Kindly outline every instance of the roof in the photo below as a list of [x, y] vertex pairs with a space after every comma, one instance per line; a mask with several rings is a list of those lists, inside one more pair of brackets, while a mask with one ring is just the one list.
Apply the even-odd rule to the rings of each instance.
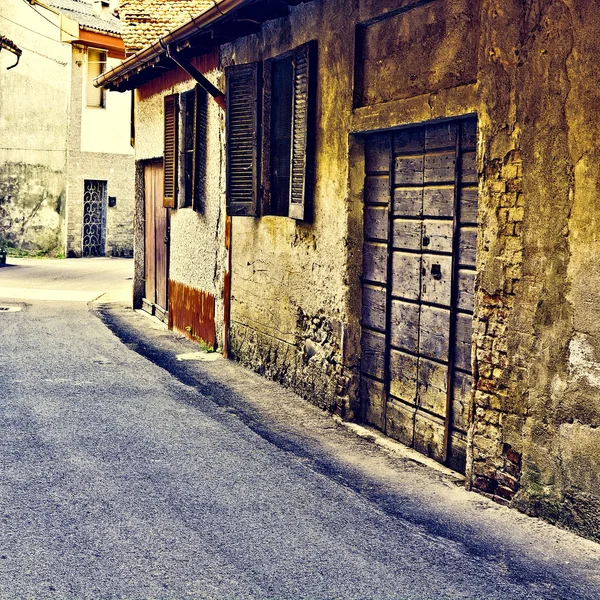
[[137, 51], [153, 43], [159, 38], [183, 23], [187, 22], [219, 3], [222, 0], [171, 0], [167, 1], [147, 0], [121, 0], [118, 12], [122, 25], [121, 33], [127, 51]]
[[140, 50], [95, 79], [94, 85], [111, 90], [124, 91], [135, 89], [149, 81], [160, 76], [180, 63], [173, 59], [174, 54], [180, 60], [188, 61], [194, 57], [207, 53], [220, 45], [259, 31], [264, 22], [288, 15], [289, 7], [312, 0], [211, 0], [212, 4], [200, 14], [186, 21], [163, 35], [153, 43]]
[[95, 11], [93, 0], [44, 0], [44, 4], [55, 9], [66, 16], [77, 22], [81, 27], [114, 35], [121, 35], [121, 23], [118, 17], [109, 14], [105, 17], [100, 15]]

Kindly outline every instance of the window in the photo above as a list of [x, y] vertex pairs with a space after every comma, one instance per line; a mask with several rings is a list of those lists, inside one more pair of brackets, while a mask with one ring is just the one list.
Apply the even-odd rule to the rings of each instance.
[[87, 53], [87, 75], [86, 98], [87, 106], [105, 108], [105, 92], [104, 88], [98, 88], [94, 87], [94, 80], [103, 73], [105, 72], [106, 66], [107, 54], [105, 51], [88, 48]]
[[227, 71], [227, 191], [228, 215], [256, 216], [260, 213], [285, 216], [300, 220], [310, 220], [314, 131], [315, 87], [314, 83], [316, 44], [310, 43], [261, 64], [255, 63], [229, 67]]
[[206, 191], [207, 101], [207, 92], [197, 85], [194, 89], [179, 95], [165, 96], [164, 110], [164, 206], [173, 208], [182, 207], [191, 207], [199, 212], [204, 209]]

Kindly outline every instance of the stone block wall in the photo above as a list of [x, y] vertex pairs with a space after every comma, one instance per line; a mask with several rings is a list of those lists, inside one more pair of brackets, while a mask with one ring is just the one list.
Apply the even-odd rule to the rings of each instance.
[[232, 323], [230, 334], [230, 347], [232, 355], [248, 367], [260, 374], [293, 389], [296, 393], [323, 409], [343, 417], [347, 416], [350, 403], [350, 395], [356, 382], [353, 370], [345, 367], [342, 352], [343, 336], [341, 322], [329, 319], [323, 309], [313, 315], [306, 313], [298, 307], [295, 337], [293, 343], [287, 342], [240, 323]]

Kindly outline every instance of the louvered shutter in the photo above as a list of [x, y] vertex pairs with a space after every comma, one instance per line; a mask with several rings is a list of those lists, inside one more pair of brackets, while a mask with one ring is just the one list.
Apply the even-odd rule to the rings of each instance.
[[227, 214], [234, 216], [257, 216], [259, 147], [259, 96], [258, 92], [259, 68], [258, 63], [230, 66], [226, 72], [227, 84]]
[[170, 95], [165, 97], [164, 102], [164, 188], [163, 207], [175, 208], [176, 204], [175, 200], [177, 191], [177, 157], [178, 137], [177, 133], [178, 113], [178, 95]]
[[299, 47], [295, 52], [293, 63], [293, 100], [290, 181], [289, 217], [300, 220], [308, 220], [310, 216], [312, 185], [314, 130], [315, 121], [314, 116], [315, 103], [314, 92], [314, 85], [316, 46], [313, 42]]
[[193, 205], [193, 209], [202, 213], [205, 207], [206, 185], [207, 151], [208, 100], [208, 94], [202, 87], [196, 86], [195, 91], [196, 95], [195, 122], [194, 180]]

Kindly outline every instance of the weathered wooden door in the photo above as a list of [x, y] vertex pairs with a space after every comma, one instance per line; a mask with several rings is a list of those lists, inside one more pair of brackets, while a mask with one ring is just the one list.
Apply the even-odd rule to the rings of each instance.
[[361, 392], [366, 419], [393, 437], [463, 473], [465, 468], [466, 434], [471, 386], [471, 347], [477, 225], [477, 179], [475, 165], [476, 119], [468, 119], [369, 135], [365, 141], [365, 166], [363, 271]]
[[168, 298], [169, 227], [169, 209], [163, 206], [164, 171], [162, 161], [154, 161], [145, 165], [144, 172], [145, 226], [145, 246], [144, 253], [145, 275], [145, 296], [143, 300], [143, 308], [163, 320], [167, 320]]

